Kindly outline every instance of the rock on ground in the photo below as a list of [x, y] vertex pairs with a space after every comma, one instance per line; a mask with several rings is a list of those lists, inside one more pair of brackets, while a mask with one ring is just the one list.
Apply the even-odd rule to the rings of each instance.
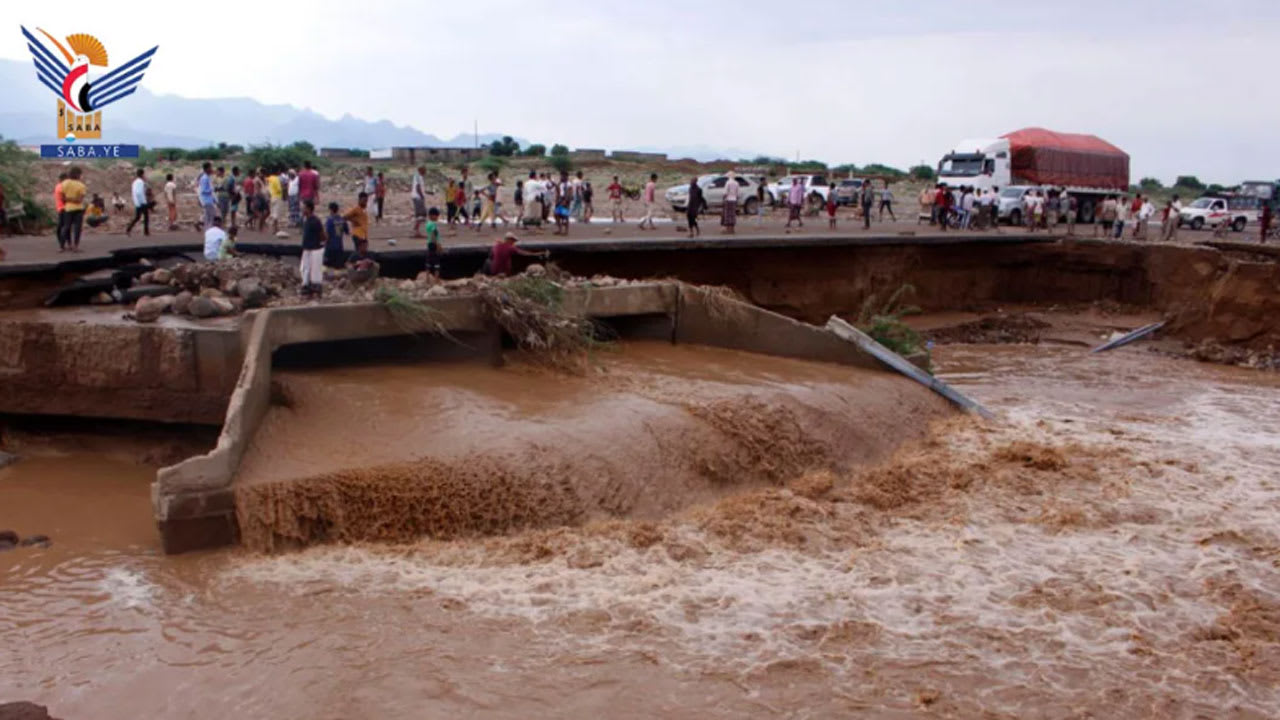
[[189, 301], [188, 311], [191, 315], [197, 318], [206, 318], [215, 316], [218, 312], [218, 308], [214, 304], [213, 299], [201, 295], [193, 298]]
[[49, 715], [47, 707], [24, 701], [0, 703], [0, 720], [58, 720]]

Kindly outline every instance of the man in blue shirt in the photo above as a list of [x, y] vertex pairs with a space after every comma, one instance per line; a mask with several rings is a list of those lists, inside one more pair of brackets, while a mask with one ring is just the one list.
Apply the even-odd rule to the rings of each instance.
[[202, 164], [202, 173], [198, 180], [198, 198], [203, 212], [202, 228], [207, 229], [213, 227], [213, 221], [216, 214], [215, 194], [211, 175], [212, 167], [210, 161]]
[[303, 201], [302, 246], [300, 269], [302, 284], [301, 292], [302, 296], [321, 295], [324, 267], [323, 258], [326, 241], [324, 224], [315, 215], [314, 200]]

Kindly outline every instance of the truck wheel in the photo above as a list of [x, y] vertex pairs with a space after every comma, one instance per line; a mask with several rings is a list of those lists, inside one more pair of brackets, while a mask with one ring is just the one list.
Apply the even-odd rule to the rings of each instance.
[[1009, 216], [1009, 224], [1016, 227], [1023, 225], [1023, 212], [1019, 209], [1013, 209]]
[[1205, 221], [1203, 217], [1196, 217], [1191, 221], [1190, 226], [1192, 230], [1200, 230], [1204, 227]]
[[1234, 220], [1231, 226], [1232, 230], [1236, 232], [1244, 232], [1246, 225], [1246, 218], [1241, 217]]
[[1078, 221], [1082, 224], [1092, 224], [1095, 220], [1095, 213], [1096, 209], [1094, 203], [1087, 201], [1078, 207]]
[[757, 198], [753, 197], [749, 197], [741, 206], [740, 213], [749, 216], [755, 215], [757, 211], [759, 202]]

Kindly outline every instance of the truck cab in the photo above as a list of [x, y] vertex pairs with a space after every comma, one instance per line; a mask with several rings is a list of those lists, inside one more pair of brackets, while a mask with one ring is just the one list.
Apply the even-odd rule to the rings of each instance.
[[981, 191], [996, 187], [1006, 187], [1011, 184], [1010, 157], [1010, 142], [1005, 139], [965, 139], [939, 161], [937, 170], [938, 182], [946, 184], [950, 187], [971, 186]]

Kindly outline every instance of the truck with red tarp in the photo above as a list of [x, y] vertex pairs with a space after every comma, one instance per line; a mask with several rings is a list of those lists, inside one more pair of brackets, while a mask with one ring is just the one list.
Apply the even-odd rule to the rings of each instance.
[[1093, 135], [1062, 133], [1039, 128], [1024, 128], [999, 137], [961, 140], [938, 164], [938, 181], [951, 187], [968, 186], [981, 190], [996, 188], [1013, 192], [1020, 188], [1063, 189], [1077, 200], [1078, 220], [1091, 223], [1096, 208], [1107, 195], [1127, 192], [1129, 185], [1129, 155], [1117, 147]]

